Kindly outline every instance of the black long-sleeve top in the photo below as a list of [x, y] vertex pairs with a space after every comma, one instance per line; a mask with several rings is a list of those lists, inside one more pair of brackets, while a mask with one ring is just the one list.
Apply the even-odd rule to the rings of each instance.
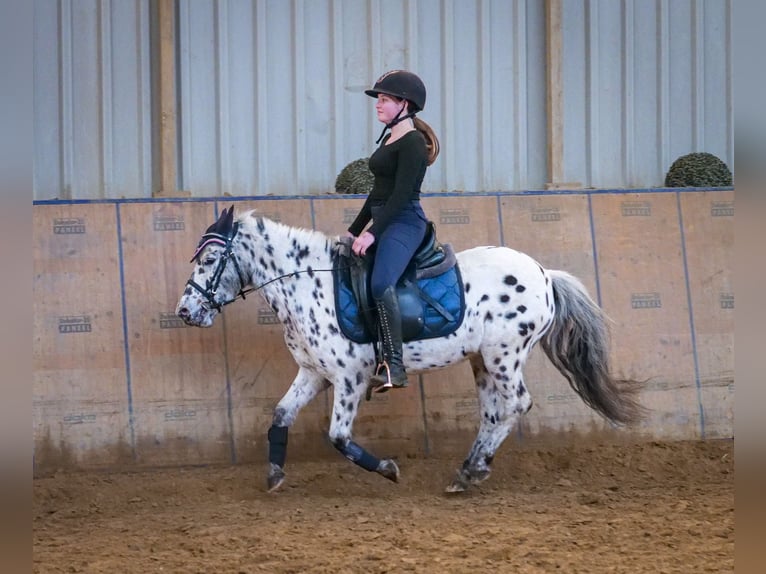
[[374, 176], [373, 188], [356, 218], [347, 230], [357, 237], [372, 218], [372, 207], [384, 207], [377, 214], [368, 231], [377, 238], [383, 232], [395, 215], [402, 211], [407, 204], [420, 198], [420, 190], [427, 166], [427, 150], [425, 137], [418, 131], [414, 130], [407, 133], [396, 141], [386, 146], [390, 133], [370, 158], [369, 167]]

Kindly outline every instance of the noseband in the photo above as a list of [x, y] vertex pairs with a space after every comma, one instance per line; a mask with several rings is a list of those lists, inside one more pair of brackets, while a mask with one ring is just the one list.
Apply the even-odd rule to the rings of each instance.
[[[240, 297], [245, 300], [245, 293], [252, 291], [242, 289], [248, 282], [243, 277], [237, 257], [233, 254], [233, 240], [238, 231], [239, 222], [235, 222], [229, 235], [225, 236], [214, 232], [204, 234], [190, 262], [198, 258], [202, 250], [210, 244], [217, 244], [223, 246], [224, 250], [218, 261], [218, 265], [212, 276], [208, 279], [204, 288], [190, 278], [186, 283], [199, 292], [206, 300], [212, 308], [220, 312], [222, 307], [235, 301]], [[218, 302], [215, 298], [220, 284], [221, 278], [229, 261], [232, 261], [240, 281], [240, 291], [233, 299], [223, 302]]]

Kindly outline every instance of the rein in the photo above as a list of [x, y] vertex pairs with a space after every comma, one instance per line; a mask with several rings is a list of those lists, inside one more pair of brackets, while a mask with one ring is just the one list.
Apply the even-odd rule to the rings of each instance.
[[[190, 278], [186, 283], [199, 292], [207, 301], [211, 307], [221, 312], [223, 307], [236, 301], [240, 298], [246, 300], [246, 295], [259, 290], [270, 284], [283, 279], [294, 277], [301, 273], [314, 272], [332, 272], [334, 269], [310, 269], [296, 270], [271, 279], [255, 286], [244, 289], [243, 286], [251, 283], [244, 279], [238, 260], [232, 249], [233, 241], [237, 234], [239, 223], [235, 222], [230, 234], [226, 236], [213, 232], [204, 234], [201, 239], [190, 262], [194, 261], [206, 246], [213, 243], [224, 246], [224, 250], [217, 267], [212, 277], [208, 279], [204, 288]], [[222, 302], [216, 301], [215, 297], [224, 271], [229, 260], [233, 261], [240, 283], [239, 293], [232, 299]]]

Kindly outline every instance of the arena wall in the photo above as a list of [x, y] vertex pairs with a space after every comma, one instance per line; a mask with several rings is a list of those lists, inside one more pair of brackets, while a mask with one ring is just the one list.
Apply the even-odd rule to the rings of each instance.
[[[299, 198], [235, 198], [202, 200], [42, 201], [34, 205], [34, 328], [33, 405], [35, 473], [45, 473], [62, 467], [105, 468], [252, 462], [266, 460], [266, 433], [274, 407], [297, 371], [283, 342], [281, 328], [267, 304], [257, 294], [231, 306], [210, 330], [186, 327], [172, 313], [192, 267], [188, 262], [199, 237], [221, 208], [233, 203], [238, 211], [252, 208], [283, 223], [334, 233], [343, 232], [364, 200], [358, 196], [316, 196]], [[732, 278], [734, 190], [663, 189], [425, 195], [424, 208], [437, 225], [440, 240], [458, 250], [477, 245], [503, 244], [528, 253], [546, 267], [564, 269], [579, 277], [611, 316], [613, 363], [619, 376], [645, 381], [641, 401], [652, 410], [645, 422], [631, 433], [647, 439], [704, 439], [733, 437], [733, 395], [734, 299]], [[355, 428], [356, 439], [381, 454], [400, 455], [445, 452], [453, 447], [468, 448], [477, 425], [477, 403], [469, 367], [465, 364], [421, 376], [405, 390], [378, 395], [362, 406]], [[524, 374], [535, 403], [514, 439], [609, 430], [609, 426], [585, 406], [539, 350], [534, 351]], [[324, 393], [302, 412], [290, 434], [290, 456], [337, 456], [325, 438], [331, 399]]]

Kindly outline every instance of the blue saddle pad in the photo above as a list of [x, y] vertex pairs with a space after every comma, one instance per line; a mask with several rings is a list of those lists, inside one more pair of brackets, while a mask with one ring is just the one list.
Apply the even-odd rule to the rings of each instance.
[[[433, 277], [417, 280], [411, 269], [396, 286], [402, 320], [402, 333], [404, 342], [416, 340], [443, 337], [455, 331], [463, 321], [465, 310], [464, 292], [459, 268], [457, 263], [445, 272]], [[378, 340], [375, 326], [370, 324], [372, 319], [377, 316], [372, 297], [369, 293], [369, 284], [366, 280], [367, 294], [367, 308], [363, 308], [355, 295], [348, 266], [343, 263], [346, 259], [339, 256], [335, 262], [335, 285], [336, 315], [343, 334], [349, 339], [358, 343], [370, 343]]]

